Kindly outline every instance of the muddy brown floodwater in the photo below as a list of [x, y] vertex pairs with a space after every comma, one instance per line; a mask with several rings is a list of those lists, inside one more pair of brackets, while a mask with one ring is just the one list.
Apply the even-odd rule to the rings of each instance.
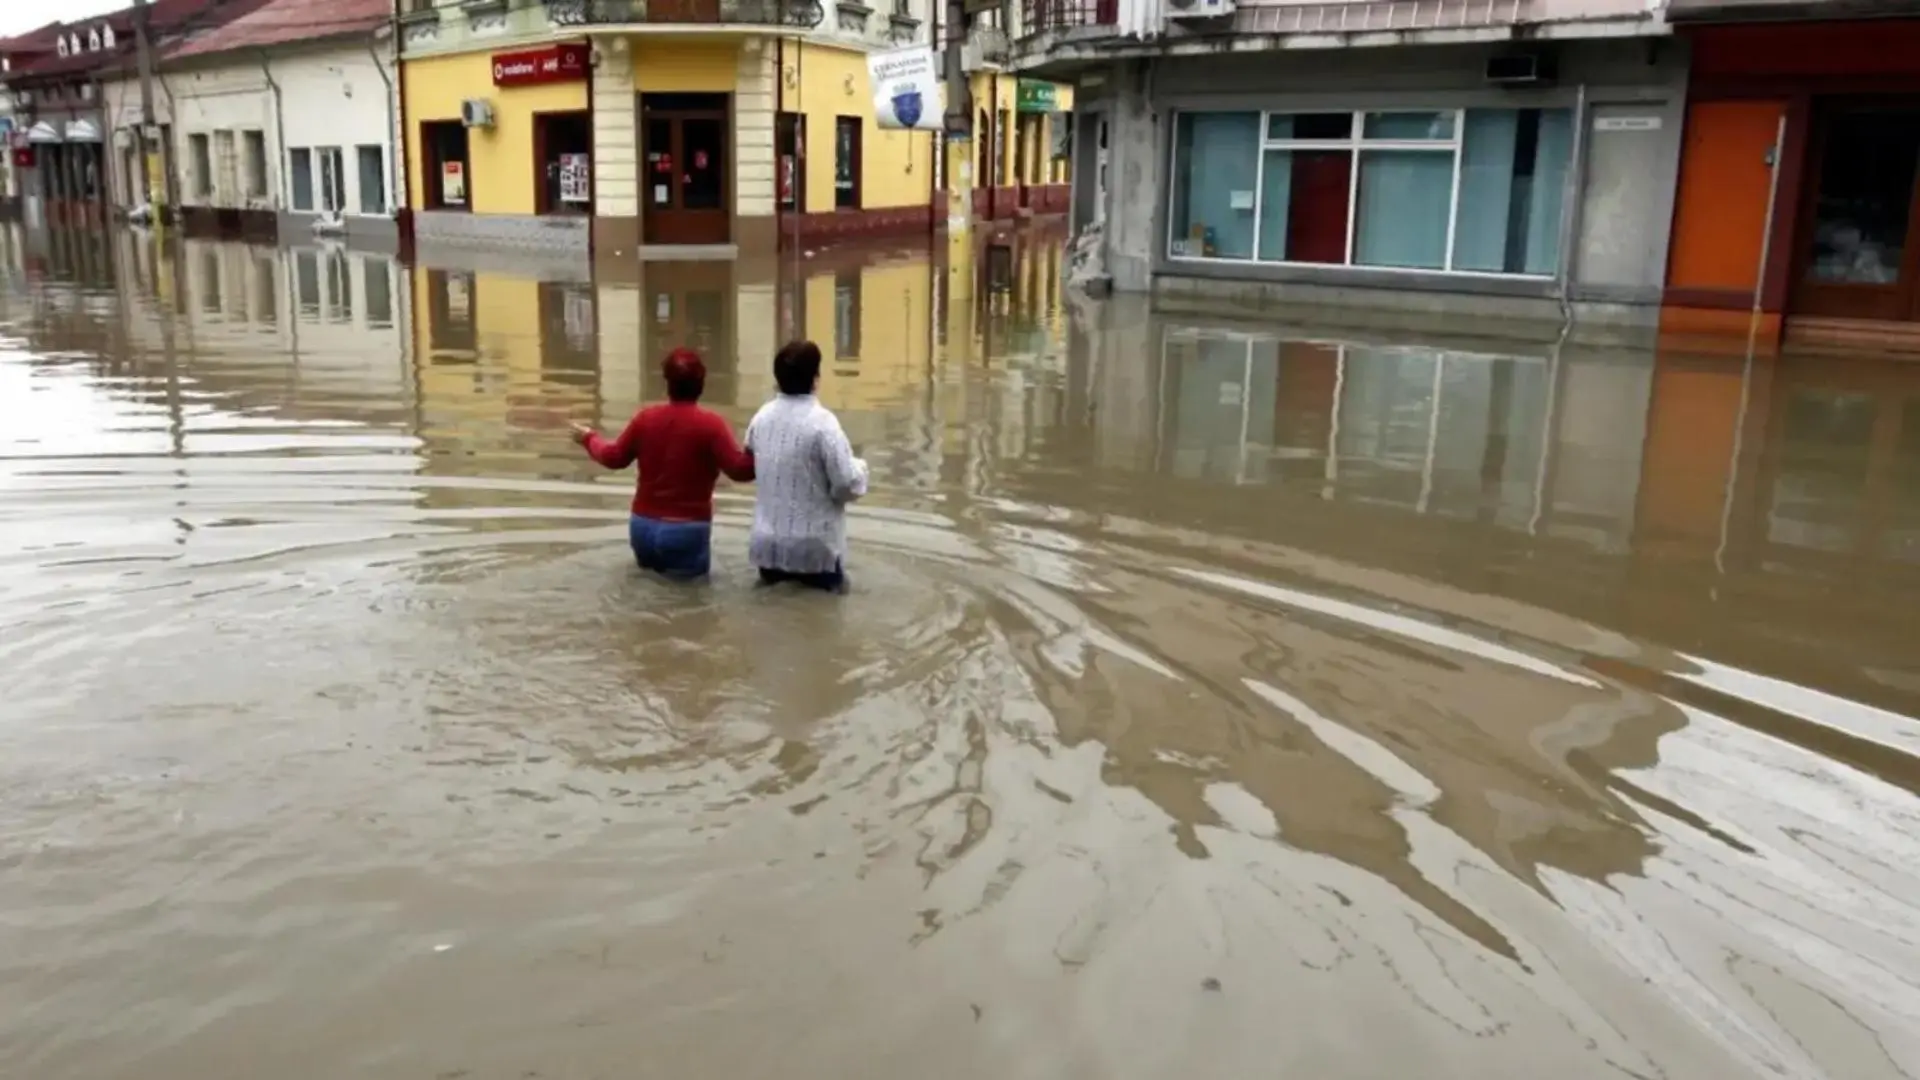
[[[1007, 288], [963, 299], [925, 254], [820, 254], [793, 265], [649, 264], [598, 282], [526, 256], [404, 267], [378, 256], [189, 242], [163, 256], [131, 234], [0, 236], [0, 1075], [28, 1080], [283, 1078], [1315, 1078], [1915, 1078], [1920, 1067], [1920, 368], [1880, 358], [1759, 361], [1425, 341], [1150, 313], [1141, 302], [1064, 300], [1056, 244], [1022, 243]], [[772, 391], [767, 359], [784, 332], [814, 336], [830, 355], [823, 393], [873, 465], [875, 494], [854, 512], [849, 598], [754, 589], [744, 555], [750, 491], [722, 490], [712, 585], [677, 588], [640, 576], [623, 545], [630, 477], [600, 473], [567, 443], [570, 419], [616, 425], [658, 390], [652, 358], [682, 342], [708, 353], [711, 403], [738, 424]]]

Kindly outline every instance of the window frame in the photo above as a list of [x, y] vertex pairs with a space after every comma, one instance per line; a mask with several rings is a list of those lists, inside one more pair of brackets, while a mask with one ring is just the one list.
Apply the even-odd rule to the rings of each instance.
[[[1172, 108], [1167, 140], [1168, 180], [1163, 208], [1166, 216], [1160, 258], [1166, 262], [1226, 266], [1271, 267], [1323, 271], [1445, 276], [1523, 282], [1551, 282], [1559, 271], [1536, 274], [1454, 268], [1467, 112], [1474, 111], [1576, 111], [1570, 106], [1542, 105], [1427, 107], [1399, 104], [1381, 107], [1345, 109], [1298, 107], [1279, 109], [1249, 108]], [[1177, 170], [1180, 124], [1184, 116], [1246, 114], [1259, 116], [1254, 183], [1253, 256], [1245, 259], [1175, 253], [1175, 196], [1182, 182]], [[1362, 264], [1354, 263], [1362, 155], [1369, 151], [1421, 151], [1451, 154], [1451, 176], [1444, 264], [1441, 268]], [[1342, 264], [1260, 258], [1259, 243], [1264, 205], [1266, 158], [1271, 151], [1346, 151], [1350, 158], [1345, 251]], [[1445, 139], [1366, 138], [1365, 127], [1368, 116], [1443, 115], [1451, 117], [1451, 135]], [[1349, 113], [1352, 119], [1347, 137], [1336, 139], [1273, 138], [1270, 133], [1273, 117], [1334, 114]], [[1570, 148], [1566, 171], [1569, 177], [1577, 176], [1580, 118], [1575, 115], [1576, 137]], [[1578, 191], [1563, 192], [1563, 200], [1579, 198]], [[1567, 258], [1563, 250], [1556, 261]]]
[[211, 132], [191, 132], [187, 135], [191, 194], [197, 205], [213, 199], [214, 174], [213, 155]]

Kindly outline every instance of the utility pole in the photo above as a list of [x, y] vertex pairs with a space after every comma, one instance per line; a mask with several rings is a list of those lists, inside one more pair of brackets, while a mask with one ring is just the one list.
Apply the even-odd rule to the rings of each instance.
[[149, 16], [148, 0], [133, 0], [133, 9], [141, 100], [141, 114], [138, 138], [146, 199], [153, 226], [157, 230], [161, 229], [165, 198], [164, 155], [159, 152], [153, 93], [154, 65]]

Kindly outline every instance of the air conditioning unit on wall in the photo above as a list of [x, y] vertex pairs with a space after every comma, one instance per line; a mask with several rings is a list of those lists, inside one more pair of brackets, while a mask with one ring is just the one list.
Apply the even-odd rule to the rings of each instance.
[[1215, 20], [1230, 17], [1235, 13], [1236, 5], [1235, 0], [1168, 0], [1167, 12], [1169, 20], [1178, 22]]
[[461, 103], [461, 120], [466, 127], [486, 129], [494, 126], [494, 112], [490, 102], [484, 99], [467, 99]]

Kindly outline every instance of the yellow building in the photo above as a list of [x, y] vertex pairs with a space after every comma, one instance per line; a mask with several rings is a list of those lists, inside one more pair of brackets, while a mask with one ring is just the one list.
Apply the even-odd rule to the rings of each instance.
[[[817, 0], [779, 0], [723, 7], [718, 0], [664, 0], [633, 6], [552, 0], [489, 15], [457, 0], [409, 0], [401, 21], [401, 100], [413, 234], [423, 241], [476, 239], [543, 247], [574, 247], [618, 260], [646, 247], [691, 247], [750, 254], [793, 243], [863, 234], [928, 232], [944, 215], [943, 145], [933, 133], [883, 130], [874, 121], [867, 57], [900, 41], [925, 40], [927, 0], [904, 0], [883, 17], [858, 4], [828, 10]], [[977, 135], [987, 173], [954, 177], [956, 187], [986, 190], [988, 216], [1009, 216], [1018, 207], [1049, 213], [1058, 171], [1052, 151], [1066, 87], [1033, 93], [1031, 81], [987, 74], [973, 79], [982, 117]]]

